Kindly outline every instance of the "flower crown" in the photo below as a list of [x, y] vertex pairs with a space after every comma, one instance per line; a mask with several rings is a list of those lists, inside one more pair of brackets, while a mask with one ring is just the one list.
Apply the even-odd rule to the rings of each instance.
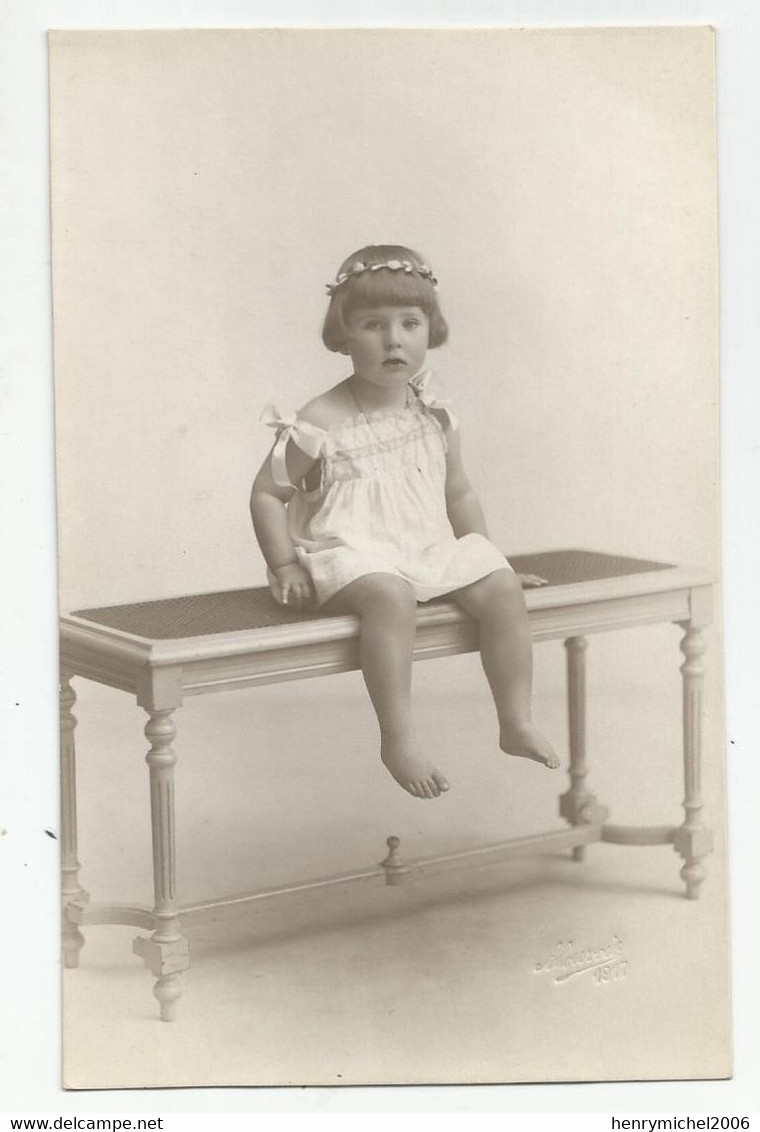
[[339, 273], [335, 281], [326, 285], [327, 292], [331, 297], [340, 286], [353, 276], [361, 274], [367, 271], [376, 271], [382, 269], [388, 269], [392, 271], [402, 271], [407, 274], [415, 273], [423, 277], [436, 289], [438, 280], [433, 276], [432, 268], [425, 264], [418, 265], [409, 260], [401, 260], [393, 259], [385, 262], [366, 264], [360, 261], [355, 262], [347, 271]]

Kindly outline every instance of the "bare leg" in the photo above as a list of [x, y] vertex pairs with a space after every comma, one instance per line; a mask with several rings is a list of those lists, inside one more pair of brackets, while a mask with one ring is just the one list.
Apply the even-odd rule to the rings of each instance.
[[412, 657], [416, 628], [416, 600], [410, 585], [392, 574], [376, 573], [358, 579], [344, 588], [329, 604], [330, 611], [352, 612], [360, 617], [360, 663], [367, 688], [378, 719], [381, 736], [381, 757], [385, 766], [401, 786], [416, 797], [432, 798], [449, 789], [448, 781], [420, 752], [415, 733], [411, 709], [411, 679]]
[[494, 700], [500, 725], [500, 746], [505, 753], [528, 758], [552, 768], [559, 767], [559, 760], [548, 741], [531, 723], [532, 654], [529, 624], [520, 582], [516, 575], [504, 568], [451, 595], [478, 622], [481, 658]]

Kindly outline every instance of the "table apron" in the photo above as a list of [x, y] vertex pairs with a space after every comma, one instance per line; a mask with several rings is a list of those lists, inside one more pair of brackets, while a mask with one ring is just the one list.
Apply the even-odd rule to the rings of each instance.
[[[235, 656], [201, 659], [183, 664], [181, 676], [183, 695], [196, 695], [340, 673], [357, 669], [359, 665], [357, 639], [340, 639]], [[689, 591], [676, 591], [588, 603], [551, 609], [533, 610], [530, 615], [531, 634], [535, 642], [605, 632], [650, 624], [688, 620], [690, 613]], [[418, 629], [414, 650], [414, 661], [456, 655], [473, 651], [478, 648], [477, 629], [473, 622], [462, 620], [438, 625], [423, 625]]]
[[[303, 643], [292, 643], [242, 651], [232, 635], [218, 643], [218, 654], [204, 638], [187, 639], [187, 659], [183, 659], [184, 642], [158, 642], [146, 642], [140, 647], [128, 647], [86, 638], [78, 628], [76, 634], [62, 638], [60, 660], [62, 670], [140, 696], [143, 691], [173, 673], [180, 697], [334, 674], [359, 668], [357, 638], [343, 634], [332, 639], [310, 640], [305, 633]], [[619, 630], [646, 624], [688, 621], [691, 615], [691, 588], [594, 600], [531, 610], [529, 616], [532, 639], [537, 642]], [[414, 651], [415, 661], [460, 654], [477, 650], [477, 628], [471, 620], [455, 615], [450, 620], [423, 622], [418, 627]], [[179, 706], [176, 697], [170, 706]]]

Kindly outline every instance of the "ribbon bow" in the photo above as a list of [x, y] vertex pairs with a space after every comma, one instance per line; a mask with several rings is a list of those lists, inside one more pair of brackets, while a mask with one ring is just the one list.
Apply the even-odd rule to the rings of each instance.
[[453, 430], [459, 426], [453, 411], [451, 403], [448, 399], [441, 398], [429, 387], [434, 379], [432, 370], [428, 369], [415, 376], [409, 383], [413, 393], [419, 402], [427, 408], [444, 412], [449, 425]]
[[291, 440], [310, 457], [317, 459], [321, 453], [324, 441], [324, 431], [305, 421], [298, 419], [296, 415], [284, 416], [272, 403], [268, 403], [261, 412], [260, 421], [276, 431], [276, 439], [271, 455], [271, 468], [274, 481], [280, 487], [295, 488], [288, 474], [286, 459], [287, 444]]
[[294, 414], [288, 417], [283, 416], [273, 403], [269, 402], [263, 409], [260, 416], [260, 421], [268, 427], [275, 429], [279, 435], [281, 431], [288, 429], [293, 429], [296, 424], [296, 418]]

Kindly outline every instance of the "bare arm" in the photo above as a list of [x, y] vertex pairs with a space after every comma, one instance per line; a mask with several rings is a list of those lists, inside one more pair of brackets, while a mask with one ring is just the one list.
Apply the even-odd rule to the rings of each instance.
[[[448, 445], [447, 464], [446, 497], [447, 512], [455, 534], [458, 538], [469, 533], [478, 533], [488, 538], [488, 534], [483, 510], [466, 474], [462, 460], [460, 436], [458, 430], [450, 430], [447, 434]], [[546, 579], [532, 574], [518, 574], [523, 586], [530, 587], [542, 586], [546, 584]]]
[[[253, 482], [250, 500], [250, 510], [256, 537], [268, 566], [277, 579], [279, 587], [279, 600], [288, 605], [290, 595], [298, 605], [312, 597], [313, 592], [309, 576], [299, 563], [292, 540], [288, 534], [286, 504], [293, 494], [294, 489], [282, 487], [275, 483], [271, 468], [271, 451]], [[288, 474], [293, 482], [301, 483], [316, 461], [291, 442], [288, 446], [286, 455]]]
[[465, 471], [462, 459], [460, 434], [458, 430], [448, 429], [447, 434], [448, 447], [447, 458], [446, 501], [447, 512], [455, 534], [458, 538], [470, 533], [478, 533], [486, 537], [488, 534], [483, 510]]

